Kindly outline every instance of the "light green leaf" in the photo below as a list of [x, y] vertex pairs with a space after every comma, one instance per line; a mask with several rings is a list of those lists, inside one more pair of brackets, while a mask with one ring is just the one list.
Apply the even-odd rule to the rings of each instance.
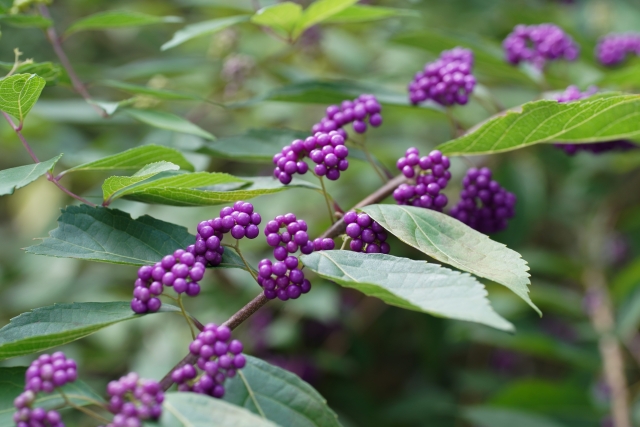
[[326, 20], [354, 4], [358, 2], [358, 0], [317, 0], [304, 10], [302, 15], [297, 22], [292, 33], [293, 38], [296, 39], [307, 29]]
[[436, 147], [444, 153], [450, 155], [488, 154], [509, 151], [540, 143], [590, 143], [632, 138], [640, 136], [640, 96], [636, 95], [605, 94], [573, 102], [563, 103], [547, 100], [534, 101], [523, 105], [521, 111], [508, 111], [504, 114], [490, 119], [463, 136]]
[[110, 29], [114, 28], [133, 27], [164, 23], [178, 23], [183, 21], [182, 18], [174, 16], [157, 16], [131, 11], [126, 11], [108, 11], [97, 13], [77, 21], [66, 30], [65, 37], [80, 31]]
[[148, 164], [163, 161], [174, 163], [184, 170], [193, 171], [194, 168], [177, 149], [155, 145], [145, 145], [130, 149], [120, 153], [74, 167], [62, 173], [65, 174], [79, 171], [118, 170], [136, 170], [141, 168]]
[[428, 209], [409, 206], [387, 205], [371, 205], [362, 209], [387, 230], [403, 241], [435, 259], [459, 269], [504, 285], [524, 300], [540, 314], [539, 310], [532, 302], [528, 293], [529, 277], [527, 264], [518, 253], [495, 241], [455, 219], [445, 214]]
[[165, 43], [161, 47], [162, 51], [175, 47], [187, 41], [200, 37], [213, 34], [224, 29], [242, 22], [250, 21], [251, 15], [240, 15], [230, 17], [204, 21], [194, 24], [188, 25], [174, 34], [171, 40]]
[[41, 176], [44, 175], [53, 168], [62, 155], [60, 155], [47, 161], [29, 165], [12, 168], [0, 171], [0, 196], [13, 194], [15, 190], [23, 187], [34, 181]]
[[114, 80], [105, 80], [100, 82], [101, 85], [118, 89], [129, 93], [152, 96], [159, 99], [170, 100], [186, 100], [207, 101], [200, 96], [188, 94], [171, 90], [150, 88], [146, 86], [133, 84]]
[[15, 27], [26, 28], [46, 28], [52, 26], [52, 21], [39, 15], [8, 15], [4, 14], [0, 16], [0, 22], [8, 24]]
[[278, 427], [277, 425], [265, 419], [255, 415], [247, 410], [215, 398], [200, 394], [184, 392], [167, 393], [163, 405], [163, 414], [157, 425], [161, 427], [211, 427], [213, 422], [216, 427]]
[[[131, 311], [130, 302], [89, 302], [85, 303], [57, 304], [36, 309], [13, 318], [9, 324], [0, 329], [0, 360], [38, 352], [74, 341], [94, 333], [101, 329], [116, 323], [141, 317], [142, 316]], [[179, 307], [163, 304], [159, 312], [171, 312], [180, 311]]]
[[179, 116], [167, 112], [151, 110], [133, 109], [128, 108], [121, 110], [126, 114], [139, 121], [154, 127], [177, 132], [199, 136], [206, 139], [213, 140], [216, 138], [210, 133], [189, 121]]
[[38, 99], [46, 83], [45, 79], [34, 74], [16, 74], [0, 80], [0, 110], [12, 115], [22, 123], [29, 112]]
[[383, 7], [356, 4], [347, 8], [324, 21], [326, 23], [333, 23], [340, 24], [366, 22], [375, 21], [395, 17], [400, 17], [404, 16], [411, 17], [419, 17], [420, 13], [414, 10]]
[[[195, 242], [195, 236], [189, 234], [185, 227], [158, 220], [147, 215], [134, 219], [128, 214], [119, 210], [81, 205], [66, 207], [58, 219], [58, 228], [50, 232], [50, 236], [37, 245], [27, 247], [25, 251], [32, 254], [66, 258], [74, 258], [93, 261], [141, 266], [153, 264], [177, 249], [183, 249]], [[234, 251], [226, 247], [220, 267], [227, 268], [245, 268], [242, 261]]]
[[107, 179], [102, 186], [103, 192], [103, 199], [107, 201], [113, 198], [117, 198], [119, 192], [126, 192], [126, 190], [162, 172], [174, 170], [179, 170], [179, 166], [169, 162], [162, 161], [147, 165], [130, 177], [122, 176], [114, 176]]
[[[60, 66], [51, 62], [35, 62], [31, 63], [27, 62], [22, 64], [15, 70], [15, 74], [35, 74], [45, 79], [48, 85], [53, 85], [57, 83], [62, 73]], [[8, 72], [12, 70], [14, 66], [14, 62], [0, 62], [0, 68], [3, 70]]]
[[388, 304], [402, 308], [431, 314], [436, 316], [480, 323], [502, 330], [513, 331], [513, 325], [497, 314], [490, 306], [484, 286], [469, 274], [456, 272], [434, 264], [381, 254], [365, 254], [341, 250], [339, 251], [321, 251], [301, 257], [301, 261], [309, 268], [324, 278], [337, 282], [341, 285], [359, 290], [366, 295], [378, 298]]
[[326, 401], [313, 387], [292, 373], [251, 356], [247, 356], [247, 365], [240, 371], [238, 375], [226, 382], [224, 400], [235, 405], [243, 407], [256, 414], [263, 413], [266, 418], [282, 427], [340, 427], [336, 414], [327, 406]]
[[464, 419], [470, 422], [475, 426], [482, 427], [562, 427], [565, 426], [556, 421], [538, 414], [503, 408], [486, 406], [477, 406], [464, 409], [462, 413]]
[[[13, 400], [24, 391], [26, 367], [6, 367], [0, 369], [0, 427], [15, 427], [15, 423], [12, 418], [16, 410], [13, 404]], [[79, 406], [84, 406], [89, 403], [87, 398], [99, 402], [103, 402], [103, 398], [82, 381], [77, 380], [72, 383], [63, 386], [62, 389], [72, 402]], [[35, 407], [41, 407], [47, 410], [67, 407], [62, 397], [57, 393], [47, 394], [41, 392], [35, 402]]]
[[285, 2], [265, 7], [257, 11], [251, 18], [251, 22], [271, 28], [282, 35], [290, 37], [293, 30], [296, 24], [302, 15], [302, 7], [298, 4], [291, 2]]

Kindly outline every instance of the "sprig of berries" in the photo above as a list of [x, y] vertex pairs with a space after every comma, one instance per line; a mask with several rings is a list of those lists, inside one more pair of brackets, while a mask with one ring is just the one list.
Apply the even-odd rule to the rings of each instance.
[[282, 261], [277, 261], [274, 263], [268, 259], [261, 260], [258, 266], [258, 273], [257, 282], [263, 288], [266, 299], [273, 299], [277, 298], [283, 301], [291, 299], [296, 299], [302, 294], [308, 293], [311, 288], [311, 284], [309, 280], [304, 277], [304, 272], [299, 268], [299, 261], [297, 257], [293, 256], [288, 256]]
[[293, 213], [276, 216], [274, 220], [269, 221], [266, 225], [264, 231], [268, 245], [274, 248], [273, 254], [277, 261], [284, 261], [287, 256], [300, 250], [304, 254], [309, 254], [313, 252], [314, 248], [314, 244], [309, 240], [307, 223], [303, 220], [298, 220]]
[[604, 65], [609, 66], [615, 65], [624, 61], [628, 54], [640, 55], [640, 33], [631, 33], [615, 33], [609, 34], [599, 39], [598, 43], [595, 50], [598, 61]]
[[390, 251], [390, 245], [386, 242], [387, 234], [382, 226], [371, 218], [368, 214], [364, 213], [358, 214], [354, 211], [348, 211], [343, 218], [346, 225], [346, 234], [352, 239], [350, 242], [350, 249], [355, 252], [376, 253], [388, 254]]
[[353, 100], [346, 100], [342, 102], [340, 106], [336, 105], [329, 106], [326, 110], [326, 114], [319, 123], [316, 123], [312, 128], [312, 132], [318, 132], [343, 131], [343, 136], [346, 140], [347, 136], [342, 128], [348, 124], [352, 123], [354, 132], [362, 134], [366, 132], [367, 128], [367, 123], [373, 127], [379, 127], [382, 123], [381, 106], [374, 95], [367, 94], [363, 94]]
[[110, 398], [108, 407], [109, 411], [115, 414], [112, 422], [107, 425], [107, 427], [138, 427], [142, 425], [142, 421], [159, 419], [162, 413], [162, 403], [164, 400], [164, 394], [158, 382], [146, 379], [140, 379], [137, 373], [132, 372], [116, 381], [111, 381], [107, 386], [107, 393]]
[[405, 155], [398, 160], [396, 165], [405, 177], [415, 179], [415, 184], [401, 184], [393, 193], [393, 197], [399, 205], [409, 205], [441, 211], [448, 202], [447, 196], [440, 192], [447, 186], [451, 178], [450, 167], [450, 160], [438, 150], [433, 150], [426, 156], [420, 157], [418, 148], [412, 147], [406, 150]]
[[511, 33], [507, 36], [503, 42], [503, 47], [505, 51], [506, 60], [512, 64], [516, 65], [522, 62], [530, 63], [539, 70], [543, 69], [547, 61], [563, 58], [570, 61], [577, 59], [579, 52], [579, 48], [572, 38], [568, 35], [558, 26], [552, 24], [529, 25], [517, 25]]

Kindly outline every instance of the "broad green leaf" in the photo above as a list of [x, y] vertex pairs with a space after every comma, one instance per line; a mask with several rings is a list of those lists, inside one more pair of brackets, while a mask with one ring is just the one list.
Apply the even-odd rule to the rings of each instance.
[[[134, 219], [127, 213], [118, 210], [82, 205], [66, 207], [58, 219], [58, 228], [50, 232], [50, 236], [37, 245], [31, 246], [25, 249], [27, 253], [56, 257], [81, 259], [93, 261], [141, 266], [152, 264], [161, 260], [163, 256], [171, 253], [177, 249], [183, 249], [195, 242], [195, 236], [189, 234], [185, 227], [158, 220], [147, 215]], [[220, 267], [244, 269], [244, 265], [235, 252], [226, 247]]]
[[15, 190], [23, 187], [34, 181], [41, 176], [44, 175], [53, 168], [62, 155], [60, 155], [47, 161], [29, 165], [12, 168], [0, 171], [0, 196], [13, 194]]
[[260, 25], [269, 27], [281, 34], [290, 37], [291, 34], [296, 24], [302, 15], [302, 7], [298, 4], [291, 2], [285, 2], [265, 7], [257, 11], [251, 18], [251, 22]]
[[[5, 367], [0, 369], [0, 427], [16, 427], [12, 418], [15, 411], [13, 404], [13, 400], [24, 391], [26, 367]], [[80, 380], [74, 382], [64, 386], [61, 388], [73, 403], [80, 406], [89, 405], [88, 398], [99, 402], [103, 402], [101, 395], [92, 390], [87, 384]], [[40, 393], [35, 402], [35, 407], [41, 407], [47, 410], [67, 407], [63, 399], [57, 392], [52, 394]]]
[[175, 47], [187, 41], [200, 37], [213, 34], [224, 29], [237, 24], [248, 21], [251, 17], [251, 15], [241, 15], [205, 21], [194, 24], [188, 25], [174, 34], [171, 40], [165, 43], [161, 47], [162, 51]]
[[215, 138], [212, 134], [189, 121], [181, 117], [171, 113], [161, 111], [136, 109], [129, 108], [122, 110], [124, 113], [137, 120], [144, 123], [157, 128], [188, 134], [196, 135], [209, 140], [214, 140]]
[[374, 6], [355, 4], [332, 16], [324, 22], [340, 24], [366, 22], [375, 21], [395, 17], [409, 16], [410, 17], [419, 17], [420, 13], [414, 10], [393, 8]]
[[486, 406], [468, 407], [462, 411], [463, 418], [470, 422], [475, 426], [480, 427], [561, 427], [565, 425], [538, 414], [496, 407]]
[[523, 105], [521, 111], [508, 111], [504, 114], [492, 118], [475, 128], [464, 136], [442, 144], [437, 148], [449, 155], [488, 154], [509, 151], [540, 143], [590, 143], [632, 138], [640, 136], [640, 95], [630, 95], [610, 94], [567, 103], [547, 100], [532, 101]]
[[321, 251], [301, 257], [301, 261], [310, 269], [325, 278], [336, 282], [341, 285], [359, 290], [366, 295], [378, 298], [388, 304], [402, 308], [431, 314], [436, 316], [480, 323], [502, 330], [513, 331], [513, 325], [497, 314], [490, 305], [485, 287], [469, 274], [456, 272], [434, 264], [381, 254], [364, 254], [341, 250], [339, 251]]
[[362, 209], [387, 230], [403, 241], [435, 259], [459, 269], [504, 285], [524, 300], [539, 313], [539, 309], [533, 304], [528, 293], [529, 277], [527, 264], [518, 253], [495, 241], [455, 219], [445, 214], [428, 209], [409, 206], [387, 205], [369, 205]]
[[243, 407], [256, 414], [263, 414], [269, 420], [282, 427], [340, 427], [336, 414], [327, 406], [326, 401], [314, 388], [294, 374], [257, 358], [247, 356], [247, 365], [241, 370], [237, 376], [227, 381], [225, 385], [226, 390], [224, 400], [235, 405]]
[[[36, 309], [13, 318], [9, 324], [0, 329], [0, 360], [38, 352], [74, 341], [94, 333], [101, 329], [116, 323], [141, 317], [142, 316], [131, 311], [130, 302], [89, 302], [85, 303], [57, 304]], [[180, 311], [179, 307], [163, 304], [159, 312], [171, 312]]]
[[210, 427], [214, 425], [218, 427], [278, 427], [277, 425], [244, 409], [221, 400], [204, 395], [186, 392], [167, 393], [163, 405], [163, 413], [161, 418], [155, 425], [162, 427]]
[[127, 190], [162, 172], [175, 170], [179, 170], [179, 166], [169, 162], [161, 161], [145, 166], [133, 175], [131, 177], [123, 176], [113, 176], [104, 181], [102, 188], [103, 190], [103, 197], [104, 201], [109, 201], [125, 194]]
[[201, 96], [193, 95], [171, 90], [150, 88], [146, 86], [133, 84], [114, 80], [105, 80], [100, 82], [101, 85], [118, 89], [129, 93], [152, 96], [159, 99], [170, 100], [189, 100], [206, 101]]
[[621, 89], [632, 90], [640, 88], [640, 63], [636, 64], [627, 65], [621, 68], [611, 71], [609, 71], [597, 82], [598, 86], [605, 87], [610, 87], [612, 86]]
[[180, 23], [184, 19], [174, 16], [157, 16], [131, 11], [107, 11], [94, 14], [75, 22], [65, 31], [65, 37], [80, 31], [110, 29], [114, 28], [133, 27], [164, 23]]
[[163, 161], [170, 162], [177, 165], [183, 170], [194, 171], [193, 165], [187, 161], [183, 155], [178, 150], [167, 147], [155, 145], [146, 145], [133, 148], [120, 153], [74, 167], [62, 173], [64, 174], [78, 171], [119, 170], [136, 170], [141, 168], [148, 164]]
[[12, 115], [22, 123], [29, 112], [38, 99], [46, 83], [45, 79], [34, 74], [16, 74], [0, 80], [0, 110]]
[[294, 39], [298, 38], [305, 30], [328, 19], [338, 13], [346, 9], [352, 5], [358, 2], [358, 0], [317, 0], [306, 8], [294, 27], [292, 35]]
[[0, 22], [8, 24], [12, 26], [24, 28], [46, 28], [52, 26], [52, 21], [39, 15], [5, 15], [0, 15]]
[[[47, 62], [35, 63], [27, 62], [18, 66], [18, 67], [15, 71], [16, 74], [35, 74], [45, 79], [48, 85], [53, 85], [57, 83], [62, 74], [62, 70], [60, 66], [51, 62]], [[15, 63], [9, 62], [0, 62], [0, 69], [4, 70], [8, 72], [13, 69]]]

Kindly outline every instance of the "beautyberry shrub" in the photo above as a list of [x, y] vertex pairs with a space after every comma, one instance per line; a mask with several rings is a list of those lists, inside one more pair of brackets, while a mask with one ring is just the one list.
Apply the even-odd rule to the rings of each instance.
[[441, 211], [448, 202], [447, 196], [440, 192], [447, 186], [451, 178], [450, 167], [450, 160], [438, 150], [434, 150], [426, 156], [420, 157], [418, 148], [412, 147], [406, 150], [405, 155], [398, 160], [396, 165], [406, 178], [415, 179], [415, 184], [402, 184], [393, 192], [393, 196], [398, 204], [416, 206]]
[[565, 59], [571, 61], [577, 59], [579, 52], [579, 48], [575, 41], [558, 26], [551, 24], [541, 24], [539, 25], [517, 25], [511, 33], [507, 36], [503, 42], [503, 47], [505, 51], [506, 59], [509, 63], [516, 65], [522, 62], [528, 62], [541, 71], [549, 60]]

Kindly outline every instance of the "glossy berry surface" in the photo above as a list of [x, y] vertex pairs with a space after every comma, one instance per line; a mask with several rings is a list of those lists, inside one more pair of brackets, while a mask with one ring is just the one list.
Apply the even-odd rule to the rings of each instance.
[[343, 218], [346, 225], [346, 234], [351, 238], [350, 245], [350, 249], [355, 252], [376, 253], [388, 254], [390, 251], [390, 247], [386, 240], [388, 236], [386, 232], [382, 226], [371, 218], [368, 214], [364, 213], [357, 214], [355, 211], [350, 211], [345, 214]]
[[640, 33], [632, 33], [615, 33], [609, 34], [599, 39], [598, 43], [595, 50], [598, 61], [603, 65], [610, 66], [618, 64], [624, 61], [628, 55], [640, 55]]
[[109, 397], [109, 403], [108, 408], [114, 415], [113, 421], [106, 427], [131, 427], [141, 426], [145, 420], [158, 420], [162, 414], [162, 404], [164, 400], [164, 393], [158, 382], [146, 379], [140, 379], [138, 374], [132, 372], [122, 377], [118, 380], [109, 382], [107, 386], [107, 393]]
[[266, 239], [268, 245], [274, 248], [273, 253], [277, 261], [284, 261], [287, 256], [300, 250], [304, 254], [311, 254], [314, 250], [314, 244], [309, 240], [307, 223], [303, 220], [298, 220], [292, 212], [284, 215], [278, 215], [275, 219], [268, 222], [265, 227], [264, 232]]
[[522, 62], [530, 63], [539, 70], [543, 69], [547, 62], [551, 60], [563, 59], [571, 61], [577, 59], [579, 52], [579, 48], [572, 38], [568, 35], [558, 26], [551, 24], [541, 24], [539, 25], [517, 25], [511, 33], [507, 36], [503, 42], [503, 47], [505, 51], [506, 60], [511, 64], [516, 65]]
[[277, 298], [283, 301], [291, 299], [297, 299], [302, 294], [308, 293], [311, 288], [311, 284], [309, 280], [304, 277], [304, 273], [299, 267], [299, 261], [297, 257], [289, 256], [282, 261], [276, 261], [275, 263], [268, 259], [263, 259], [258, 266], [258, 284], [263, 288], [265, 297], [269, 299], [273, 299]]
[[392, 195], [398, 204], [420, 207], [441, 211], [448, 204], [448, 199], [442, 192], [451, 178], [450, 167], [450, 160], [438, 150], [434, 150], [427, 155], [421, 157], [418, 148], [412, 147], [406, 150], [405, 155], [397, 161], [397, 167], [406, 178], [411, 178], [413, 183], [399, 185]]

